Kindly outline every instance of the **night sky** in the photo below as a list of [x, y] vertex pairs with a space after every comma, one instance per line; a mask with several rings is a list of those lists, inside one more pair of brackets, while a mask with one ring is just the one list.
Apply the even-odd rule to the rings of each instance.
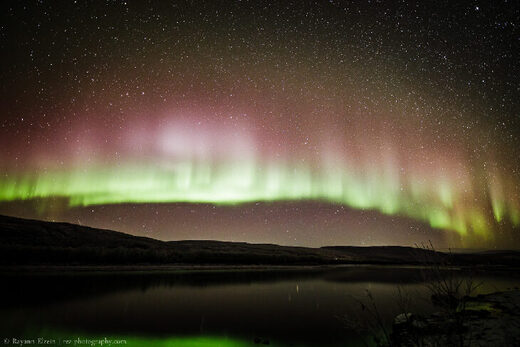
[[520, 248], [520, 3], [516, 1], [198, 1], [1, 1], [0, 62], [0, 214], [77, 223], [169, 240], [208, 239], [314, 246], [343, 244], [362, 245], [410, 245], [430, 240], [440, 247]]

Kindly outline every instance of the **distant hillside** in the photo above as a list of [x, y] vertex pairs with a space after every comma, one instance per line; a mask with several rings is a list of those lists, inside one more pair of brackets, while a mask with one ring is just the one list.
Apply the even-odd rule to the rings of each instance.
[[[252, 244], [240, 242], [200, 241], [173, 241], [167, 242], [145, 237], [138, 237], [115, 231], [98, 229], [65, 223], [57, 223], [0, 216], [0, 265], [121, 265], [154, 264], [267, 264], [287, 265], [308, 264], [350, 264], [354, 263], [393, 264], [419, 264], [426, 259], [432, 259], [434, 252], [408, 247], [385, 246], [381, 247], [362, 247], [336, 246], [317, 248], [293, 247], [268, 244]], [[520, 252], [494, 252], [492, 253], [458, 254], [450, 258], [454, 262], [462, 264], [493, 264], [516, 265], [520, 259]], [[442, 253], [437, 253], [436, 257], [448, 257]]]

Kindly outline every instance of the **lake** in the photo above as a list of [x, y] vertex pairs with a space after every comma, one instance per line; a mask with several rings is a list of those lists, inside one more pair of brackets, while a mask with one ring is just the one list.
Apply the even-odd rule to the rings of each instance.
[[[425, 313], [434, 311], [423, 279], [424, 269], [412, 267], [369, 266], [342, 266], [338, 267], [305, 267], [207, 268], [155, 268], [151, 272], [140, 268], [129, 271], [114, 270], [94, 271], [88, 268], [78, 272], [64, 271], [4, 272], [0, 302], [1, 338], [6, 342], [21, 345], [42, 345], [46, 342], [64, 345], [111, 345], [226, 346], [268, 345], [273, 346], [361, 346], [368, 332], [358, 331], [367, 319], [360, 302], [368, 303], [367, 290], [371, 293], [383, 320], [389, 325], [399, 311], [397, 287], [412, 300], [414, 312]], [[473, 275], [476, 282], [482, 282], [478, 292], [487, 293], [519, 286], [520, 278], [511, 272], [499, 271], [481, 271]], [[454, 270], [458, 276], [467, 276], [466, 271]]]

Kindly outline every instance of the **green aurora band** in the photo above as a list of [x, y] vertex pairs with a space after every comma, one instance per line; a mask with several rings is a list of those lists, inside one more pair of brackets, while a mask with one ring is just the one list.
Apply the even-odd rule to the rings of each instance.
[[10, 173], [0, 179], [0, 201], [30, 200], [61, 197], [69, 200], [69, 207], [127, 203], [173, 203], [178, 202], [224, 204], [238, 204], [256, 202], [315, 200], [344, 205], [354, 209], [375, 210], [384, 214], [406, 216], [427, 223], [434, 228], [456, 231], [460, 236], [479, 235], [484, 238], [492, 237], [493, 224], [507, 220], [514, 226], [520, 225], [520, 210], [516, 201], [505, 199], [502, 186], [495, 180], [487, 193], [492, 209], [485, 209], [484, 198], [466, 194], [448, 179], [442, 179], [425, 181], [408, 177], [404, 178], [387, 169], [376, 168], [362, 172], [338, 167], [316, 170], [304, 165], [291, 165], [284, 163], [269, 163], [263, 166], [254, 161], [239, 161], [214, 164], [190, 161], [184, 161], [168, 166], [152, 165], [100, 166], [87, 168], [16, 174]]

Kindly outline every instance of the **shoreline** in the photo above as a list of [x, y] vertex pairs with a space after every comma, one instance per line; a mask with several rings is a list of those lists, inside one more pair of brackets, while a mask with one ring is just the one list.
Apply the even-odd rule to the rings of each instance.
[[443, 345], [458, 345], [482, 347], [489, 346], [511, 346], [520, 344], [520, 314], [517, 310], [520, 306], [520, 289], [516, 289], [507, 291], [497, 291], [464, 298], [464, 305], [451, 312], [446, 310], [433, 313], [427, 316], [415, 315], [411, 313], [403, 313], [396, 317], [392, 328], [391, 345], [410, 346], [418, 344], [425, 347]]
[[[0, 265], [0, 274], [30, 274], [75, 273], [104, 273], [108, 272], [135, 273], [188, 272], [215, 272], [224, 271], [229, 272], [242, 271], [265, 271], [269, 272], [280, 271], [298, 271], [309, 272], [321, 270], [368, 268], [414, 269], [419, 270], [424, 269], [429, 270], [429, 265], [384, 263], [354, 263], [352, 264], [298, 264], [282, 265], [260, 264], [170, 264], [158, 265], [154, 264], [118, 265], [18, 265]], [[513, 272], [520, 271], [520, 266], [494, 265], [479, 265], [477, 269], [475, 266], [455, 265], [442, 268], [448, 271], [462, 271], [471, 270], [477, 272], [499, 271], [508, 272]]]

